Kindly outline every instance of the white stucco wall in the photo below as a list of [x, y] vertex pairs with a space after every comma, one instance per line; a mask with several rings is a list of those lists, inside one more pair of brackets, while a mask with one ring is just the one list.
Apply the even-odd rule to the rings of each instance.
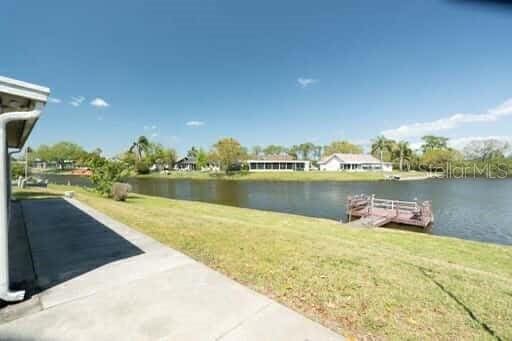
[[327, 163], [323, 164], [320, 165], [320, 170], [323, 171], [336, 171], [340, 170], [340, 160], [336, 157], [332, 157]]
[[305, 171], [310, 171], [310, 161], [306, 161], [304, 167], [305, 165], [304, 170]]
[[383, 171], [390, 172], [393, 170], [392, 165], [392, 163], [383, 163], [382, 168], [383, 166]]

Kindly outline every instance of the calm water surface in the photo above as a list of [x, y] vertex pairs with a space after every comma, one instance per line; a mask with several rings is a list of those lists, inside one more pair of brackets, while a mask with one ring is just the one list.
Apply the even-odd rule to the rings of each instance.
[[[438, 180], [399, 182], [282, 182], [203, 180], [176, 180], [149, 178], [142, 179], [130, 179], [134, 192], [171, 198], [201, 201], [234, 206], [267, 210], [340, 220], [346, 220], [345, 203], [347, 195], [360, 193], [373, 194], [379, 197], [406, 200], [432, 200], [436, 222], [429, 233], [467, 239], [512, 245], [512, 180], [467, 179], [463, 180]], [[88, 185], [88, 179], [72, 176], [49, 176], [50, 182], [65, 184]]]

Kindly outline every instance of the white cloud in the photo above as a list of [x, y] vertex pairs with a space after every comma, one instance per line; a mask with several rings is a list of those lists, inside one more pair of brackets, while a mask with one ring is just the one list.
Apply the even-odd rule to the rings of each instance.
[[190, 121], [186, 122], [186, 125], [190, 127], [196, 127], [205, 125], [205, 122], [201, 121]]
[[158, 127], [155, 125], [145, 125], [143, 128], [145, 132], [148, 132], [150, 137], [153, 138], [155, 138], [159, 136], [160, 135], [159, 132]]
[[467, 137], [463, 137], [459, 138], [451, 139], [448, 141], [448, 145], [453, 148], [461, 150], [471, 142], [474, 141], [480, 141], [497, 140], [502, 142], [506, 142], [512, 145], [512, 136], [471, 136]]
[[85, 99], [86, 98], [82, 96], [78, 96], [76, 97], [72, 96], [71, 99], [72, 100], [68, 103], [70, 104], [75, 107], [76, 107], [80, 106]]
[[400, 139], [408, 137], [419, 137], [445, 130], [453, 129], [467, 123], [490, 122], [494, 122], [506, 116], [512, 115], [512, 98], [497, 107], [490, 109], [485, 113], [479, 114], [470, 114], [458, 113], [447, 117], [432, 121], [415, 123], [407, 125], [403, 125], [397, 128], [383, 131], [382, 134], [387, 137], [393, 139]]
[[93, 106], [98, 107], [108, 107], [111, 105], [108, 103], [103, 99], [99, 97], [98, 97], [94, 99], [89, 103]]
[[157, 128], [157, 126], [155, 125], [145, 125], [144, 127], [144, 131], [149, 131], [158, 129]]
[[318, 82], [318, 80], [310, 78], [303, 78], [301, 77], [297, 79], [298, 84], [303, 88], [309, 87], [308, 86]]
[[56, 104], [61, 103], [61, 99], [56, 98], [52, 97], [49, 97], [48, 100], [49, 103], [54, 103]]

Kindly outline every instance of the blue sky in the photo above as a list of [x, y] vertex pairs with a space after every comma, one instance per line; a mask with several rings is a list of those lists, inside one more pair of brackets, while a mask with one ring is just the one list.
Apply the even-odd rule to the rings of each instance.
[[0, 74], [50, 87], [54, 101], [49, 103], [30, 140], [31, 146], [71, 139], [89, 149], [100, 147], [109, 155], [122, 151], [140, 134], [184, 152], [192, 145], [209, 147], [220, 137], [233, 136], [247, 146], [273, 144], [289, 145], [308, 141], [325, 144], [335, 139], [348, 139], [361, 144], [384, 132], [388, 136], [417, 142], [422, 134], [433, 133], [451, 137], [457, 144], [469, 138], [498, 137], [511, 140], [512, 115], [512, 63], [512, 9], [479, 6], [463, 1], [251, 1], [18, 1], [8, 0], [1, 3], [0, 24], [3, 40], [0, 56]]

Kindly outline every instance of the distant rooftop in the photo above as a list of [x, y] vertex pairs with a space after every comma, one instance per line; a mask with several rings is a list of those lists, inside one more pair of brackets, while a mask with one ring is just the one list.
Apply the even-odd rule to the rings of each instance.
[[340, 160], [345, 163], [381, 163], [381, 161], [373, 156], [368, 154], [360, 154], [340, 153], [334, 153], [323, 158], [319, 163], [324, 163], [328, 162], [332, 158], [336, 157]]
[[271, 155], [262, 155], [257, 157], [256, 160], [267, 161], [291, 161], [295, 160], [293, 157], [287, 154], [273, 154]]
[[197, 160], [196, 159], [194, 156], [185, 156], [181, 158], [180, 158], [175, 162], [177, 163], [196, 163]]

